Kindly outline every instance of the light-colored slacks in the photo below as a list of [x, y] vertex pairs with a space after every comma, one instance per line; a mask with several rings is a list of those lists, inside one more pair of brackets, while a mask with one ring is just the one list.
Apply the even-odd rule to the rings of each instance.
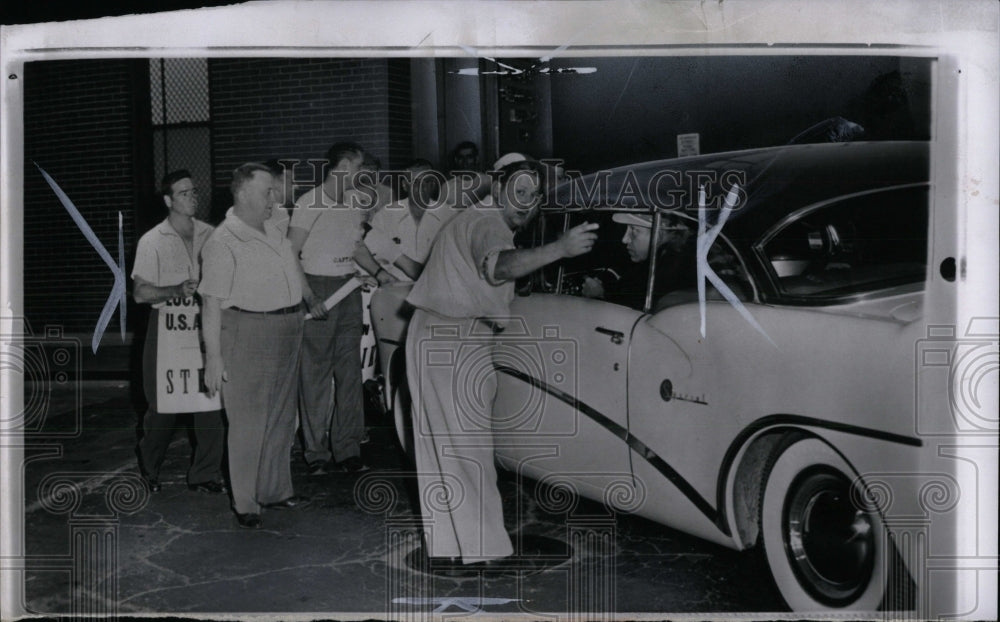
[[[464, 564], [513, 554], [512, 543], [504, 526], [502, 503], [496, 480], [492, 431], [490, 424], [496, 381], [492, 365], [493, 339], [482, 337], [481, 325], [475, 338], [468, 339], [479, 320], [447, 318], [417, 308], [409, 325], [406, 348], [408, 381], [413, 399], [414, 443], [423, 527], [429, 555], [433, 557], [461, 557]], [[463, 369], [462, 365], [472, 365], [477, 369]]]
[[222, 313], [221, 347], [228, 381], [223, 383], [223, 405], [228, 418], [228, 456], [234, 508], [237, 513], [258, 513], [261, 505], [283, 500], [294, 495], [290, 467], [290, 456], [295, 430], [298, 363], [302, 337], [303, 315], [302, 311], [285, 315], [264, 315], [224, 309]]

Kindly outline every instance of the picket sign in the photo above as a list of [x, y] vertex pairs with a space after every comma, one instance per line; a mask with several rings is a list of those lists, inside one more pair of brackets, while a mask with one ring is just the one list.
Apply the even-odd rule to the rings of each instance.
[[203, 348], [201, 338], [201, 322], [200, 305], [194, 297], [169, 299], [158, 312], [158, 323], [156, 376], [157, 394], [157, 411], [161, 413], [183, 413], [219, 410], [221, 406], [221, 392], [209, 398], [204, 382]]
[[[203, 348], [201, 338], [201, 323], [200, 306], [195, 298], [170, 299], [158, 313], [157, 384], [157, 410], [162, 413], [181, 413], [217, 410], [221, 408], [221, 392], [212, 398], [208, 397], [204, 383]], [[360, 357], [362, 366], [362, 381], [373, 379], [377, 376], [376, 353], [376, 341], [371, 326], [370, 310], [371, 292], [362, 291], [363, 320]]]

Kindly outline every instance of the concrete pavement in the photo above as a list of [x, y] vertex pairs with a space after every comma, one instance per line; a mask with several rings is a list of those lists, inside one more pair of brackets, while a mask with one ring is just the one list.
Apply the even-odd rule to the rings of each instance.
[[313, 499], [305, 508], [265, 511], [261, 531], [238, 529], [227, 496], [190, 492], [183, 481], [191, 449], [185, 434], [177, 432], [160, 475], [164, 490], [151, 495], [138, 478], [135, 455], [137, 404], [125, 381], [87, 381], [59, 386], [52, 382], [44, 425], [26, 437], [24, 550], [24, 601], [28, 611], [52, 615], [84, 610], [119, 615], [158, 613], [218, 615], [264, 613], [281, 617], [404, 618], [435, 612], [505, 614], [575, 614], [591, 619], [615, 612], [761, 612], [781, 607], [765, 575], [747, 556], [712, 545], [633, 516], [615, 516], [597, 504], [582, 500], [574, 507], [555, 507], [536, 483], [504, 472], [500, 481], [508, 528], [522, 552], [534, 555], [536, 563], [514, 576], [447, 578], [422, 571], [419, 531], [412, 498], [413, 476], [399, 454], [389, 419], [369, 421], [372, 441], [363, 450], [374, 470], [361, 474], [334, 473], [308, 477], [298, 447], [291, 454], [296, 491]]

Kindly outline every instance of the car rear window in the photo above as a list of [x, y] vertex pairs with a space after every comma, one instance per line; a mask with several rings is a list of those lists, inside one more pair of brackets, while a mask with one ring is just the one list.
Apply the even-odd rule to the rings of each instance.
[[840, 298], [925, 280], [927, 251], [928, 193], [926, 185], [881, 191], [845, 199], [816, 208], [807, 208], [791, 218], [765, 239], [763, 253], [780, 296], [791, 299], [813, 299]]

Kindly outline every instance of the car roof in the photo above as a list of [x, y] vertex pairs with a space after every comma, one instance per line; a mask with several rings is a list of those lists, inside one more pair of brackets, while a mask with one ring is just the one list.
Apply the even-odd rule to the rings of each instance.
[[[721, 205], [724, 192], [736, 181], [745, 182], [745, 200], [732, 213], [725, 227], [728, 238], [753, 242], [784, 216], [799, 208], [834, 198], [889, 187], [927, 182], [929, 178], [929, 143], [922, 141], [893, 141], [889, 142], [860, 142], [790, 145], [646, 162], [589, 174], [562, 184], [550, 196], [549, 206], [625, 210], [667, 209], [697, 219], [697, 185], [699, 178], [716, 180], [708, 184], [709, 200]], [[710, 214], [709, 223], [717, 218]]]

